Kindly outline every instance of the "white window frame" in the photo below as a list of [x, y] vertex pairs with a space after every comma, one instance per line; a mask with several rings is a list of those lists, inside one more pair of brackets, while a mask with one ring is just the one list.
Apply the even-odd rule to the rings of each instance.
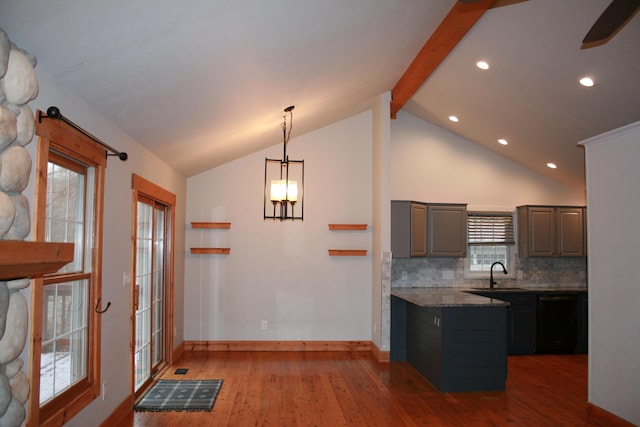
[[[60, 272], [34, 279], [31, 298], [31, 323], [32, 327], [29, 411], [28, 425], [61, 425], [66, 423], [100, 395], [100, 351], [101, 325], [100, 314], [93, 308], [98, 306], [101, 300], [102, 242], [102, 228], [104, 181], [106, 162], [106, 150], [91, 139], [77, 130], [59, 120], [37, 120], [36, 125], [36, 133], [38, 137], [38, 151], [34, 233], [37, 241], [46, 241], [46, 228], [47, 172], [49, 162], [53, 154], [58, 157], [68, 159], [70, 163], [81, 165], [87, 168], [87, 185], [91, 185], [95, 190], [85, 189], [85, 197], [92, 196], [92, 202], [86, 205], [92, 209], [85, 211], [85, 235], [89, 237], [85, 242], [84, 251], [78, 250], [74, 256], [84, 258], [79, 264], [84, 270], [76, 273], [77, 265], [69, 273], [63, 268]], [[88, 281], [87, 320], [86, 373], [81, 380], [75, 382], [58, 395], [40, 405], [40, 393], [43, 301], [44, 287], [49, 283], [63, 283], [69, 278], [73, 278], [78, 273]]]
[[[483, 245], [486, 246], [505, 246], [507, 251], [507, 262], [505, 266], [508, 272], [507, 275], [503, 274], [502, 269], [494, 266], [494, 278], [500, 278], [515, 279], [517, 275], [516, 272], [516, 244], [503, 244], [497, 243], [494, 245]], [[468, 244], [467, 253], [464, 259], [464, 278], [469, 279], [474, 279], [489, 278], [491, 273], [489, 270], [477, 271], [471, 271], [471, 257], [474, 246], [479, 246], [481, 245]], [[515, 231], [515, 222], [513, 219], [513, 212], [478, 212], [469, 211], [467, 216], [472, 216], [475, 214], [489, 214], [493, 213], [499, 215], [511, 215]]]

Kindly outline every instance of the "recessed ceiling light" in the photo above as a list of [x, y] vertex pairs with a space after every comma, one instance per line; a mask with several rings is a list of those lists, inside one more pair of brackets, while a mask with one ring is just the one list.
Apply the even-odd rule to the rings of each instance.
[[507, 146], [505, 145], [508, 145], [508, 141], [505, 139], [498, 139], [499, 144]]
[[557, 167], [558, 166], [554, 163], [550, 162], [548, 164], [547, 162], [547, 167], [548, 167], [552, 169], [556, 169]]
[[485, 70], [489, 69], [490, 66], [489, 65], [486, 61], [481, 61], [483, 60], [476, 62], [476, 66], [481, 69]]
[[582, 86], [589, 87], [595, 86], [594, 85], [594, 83], [593, 79], [587, 76], [580, 78], [579, 82]]
[[449, 115], [449, 120], [453, 122], [459, 122], [459, 120], [457, 116], [453, 115], [451, 115], [450, 117]]

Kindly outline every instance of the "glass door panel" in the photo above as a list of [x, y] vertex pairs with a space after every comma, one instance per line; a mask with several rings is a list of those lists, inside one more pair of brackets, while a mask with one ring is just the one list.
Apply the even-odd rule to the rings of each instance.
[[165, 225], [166, 207], [141, 197], [137, 203], [136, 250], [136, 262], [134, 299], [135, 309], [135, 351], [134, 358], [135, 370], [134, 391], [138, 391], [142, 387], [152, 378], [155, 372], [165, 362], [164, 339], [165, 273], [166, 263], [165, 242], [166, 236]]
[[136, 259], [135, 286], [134, 294], [136, 330], [135, 361], [135, 390], [139, 389], [151, 376], [150, 347], [149, 332], [150, 328], [149, 315], [149, 302], [152, 265], [153, 207], [143, 202], [138, 202], [137, 207]]
[[164, 347], [164, 290], [165, 276], [164, 278], [165, 266], [164, 262], [165, 256], [164, 244], [165, 234], [165, 211], [163, 206], [156, 206], [154, 210], [154, 221], [155, 225], [153, 245], [153, 254], [154, 258], [153, 267], [153, 286], [151, 294], [151, 306], [152, 316], [151, 333], [152, 355], [152, 368], [156, 368], [159, 363], [163, 361]]

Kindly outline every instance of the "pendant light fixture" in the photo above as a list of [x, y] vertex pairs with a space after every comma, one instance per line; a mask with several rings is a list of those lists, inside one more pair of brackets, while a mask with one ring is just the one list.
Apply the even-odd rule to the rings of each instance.
[[[292, 112], [295, 106], [289, 106], [284, 111], [282, 127], [283, 131], [283, 159], [273, 159], [265, 158], [264, 204], [264, 219], [283, 220], [303, 220], [304, 204], [304, 160], [289, 160], [287, 153], [287, 145], [291, 134], [292, 124]], [[289, 113], [289, 125], [287, 128], [287, 113]]]

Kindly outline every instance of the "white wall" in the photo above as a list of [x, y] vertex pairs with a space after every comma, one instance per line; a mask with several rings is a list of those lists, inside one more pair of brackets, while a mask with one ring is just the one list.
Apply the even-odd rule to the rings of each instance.
[[400, 112], [397, 119], [392, 122], [391, 178], [391, 198], [395, 200], [412, 200], [436, 203], [468, 203], [470, 209], [500, 209], [511, 210], [519, 205], [530, 204], [544, 204], [585, 205], [585, 193], [572, 190], [535, 172], [529, 170], [476, 144], [404, 112]]
[[[129, 158], [125, 163], [114, 157], [109, 157], [106, 171], [105, 186], [102, 293], [103, 308], [110, 301], [112, 307], [102, 316], [101, 371], [102, 381], [108, 381], [108, 391], [105, 401], [100, 396], [66, 425], [72, 426], [97, 425], [110, 414], [131, 393], [130, 344], [131, 340], [130, 305], [130, 287], [123, 287], [123, 272], [132, 271], [131, 253], [132, 209], [131, 175], [135, 173], [176, 194], [177, 198], [175, 280], [175, 316], [177, 333], [174, 344], [179, 345], [183, 340], [182, 336], [184, 259], [184, 230], [186, 182], [185, 178], [170, 168], [114, 125], [86, 104], [55, 83], [54, 79], [39, 66], [36, 70], [39, 79], [40, 91], [38, 97], [30, 103], [33, 109], [45, 111], [50, 106], [54, 105], [60, 108], [63, 115], [113, 147], [129, 154]], [[29, 186], [23, 193], [29, 198], [33, 214], [33, 209], [37, 137], [27, 147], [35, 164]], [[28, 367], [28, 352], [24, 357]]]
[[640, 169], [637, 164], [640, 159], [640, 122], [585, 141], [588, 206], [588, 219], [589, 255], [588, 264], [589, 278], [589, 401], [595, 405], [640, 426], [640, 301], [640, 272], [638, 265], [640, 250], [640, 234], [638, 226], [638, 213], [640, 209]]
[[[272, 147], [189, 178], [187, 182], [187, 221], [231, 221], [231, 230], [186, 230], [187, 247], [212, 246], [231, 247], [230, 255], [185, 255], [185, 340], [371, 340], [371, 227], [366, 231], [328, 231], [328, 223], [372, 223], [372, 119], [369, 111], [299, 137], [293, 137], [286, 148], [290, 159], [305, 159], [304, 221], [282, 222], [263, 219], [264, 159], [282, 157], [282, 142], [275, 141]], [[369, 249], [367, 257], [328, 257], [328, 248], [345, 249]], [[261, 330], [261, 320], [267, 320], [269, 329]]]

